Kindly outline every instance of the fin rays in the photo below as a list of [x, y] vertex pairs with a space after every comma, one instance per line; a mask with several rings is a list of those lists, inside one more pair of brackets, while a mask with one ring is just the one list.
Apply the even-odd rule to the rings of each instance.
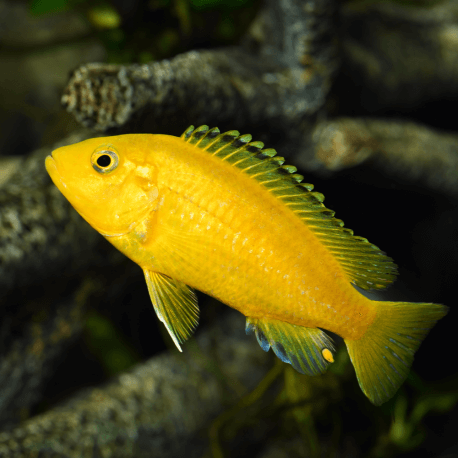
[[[271, 347], [279, 359], [286, 363], [291, 364], [299, 373], [310, 375], [315, 375], [326, 372], [328, 366], [333, 360], [332, 356], [335, 351], [332, 341], [323, 331], [317, 328], [307, 328], [300, 326], [277, 320], [264, 318], [253, 318], [247, 317], [246, 328], [246, 334], [255, 334], [259, 344], [263, 350], [267, 352]], [[331, 356], [325, 357], [325, 351], [328, 351]]]
[[357, 376], [360, 387], [367, 397], [376, 405], [380, 405], [392, 397], [406, 378], [413, 360], [414, 353], [432, 326], [447, 313], [447, 308], [441, 305], [422, 303], [405, 303], [379, 302], [377, 318], [362, 338], [358, 340], [345, 340], [346, 345]]
[[197, 303], [197, 298], [193, 290], [186, 285], [176, 280], [162, 274], [148, 270], [144, 270], [145, 277], [149, 293], [155, 310], [158, 317], [164, 324], [172, 339], [179, 350], [182, 351], [180, 345], [191, 336], [198, 324], [199, 311]]
[[392, 260], [378, 248], [361, 237], [354, 236], [350, 229], [344, 228], [341, 220], [334, 218], [334, 212], [323, 206], [324, 197], [321, 193], [313, 192], [313, 185], [301, 182], [304, 176], [294, 173], [298, 170], [294, 166], [284, 165], [284, 158], [276, 156], [276, 151], [271, 148], [263, 149], [264, 143], [252, 140], [251, 134], [241, 135], [236, 130], [220, 133], [219, 129], [204, 125], [195, 129], [192, 125], [181, 135], [182, 139], [233, 165], [265, 187], [300, 218], [339, 262], [349, 281], [364, 289], [383, 289], [393, 281], [397, 273], [396, 267]]

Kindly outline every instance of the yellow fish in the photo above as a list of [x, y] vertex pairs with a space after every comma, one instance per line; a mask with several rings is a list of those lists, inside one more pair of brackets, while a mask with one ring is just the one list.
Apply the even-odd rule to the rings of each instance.
[[352, 285], [365, 289], [383, 289], [395, 279], [396, 267], [392, 260], [365, 239], [355, 235], [323, 205], [323, 195], [312, 191], [313, 185], [301, 183], [303, 178], [272, 149], [263, 149], [264, 144], [234, 130], [221, 134], [217, 128], [191, 126], [179, 137], [165, 135], [133, 134], [91, 139], [72, 145], [59, 148], [46, 158], [46, 168], [54, 183], [84, 219], [117, 248], [143, 269], [153, 306], [178, 348], [193, 333], [198, 321], [198, 308], [194, 288], [218, 299], [247, 317], [246, 332], [255, 334], [262, 349], [266, 351], [271, 347], [277, 356], [300, 372], [310, 375], [322, 374], [333, 361], [334, 345], [322, 328], [343, 336], [362, 391], [374, 404], [379, 405], [391, 398], [407, 376], [415, 351], [434, 323], [448, 312], [445, 306], [427, 303], [405, 303], [372, 301], [361, 294]]

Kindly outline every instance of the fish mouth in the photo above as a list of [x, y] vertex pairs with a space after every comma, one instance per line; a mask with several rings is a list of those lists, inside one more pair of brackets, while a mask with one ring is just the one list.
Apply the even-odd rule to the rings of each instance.
[[53, 177], [52, 173], [57, 173], [57, 165], [52, 153], [46, 157], [45, 161], [45, 165], [46, 169], [51, 177], [52, 179]]
[[59, 177], [60, 179], [60, 174], [58, 170], [57, 163], [51, 152], [51, 155], [48, 155], [45, 160], [45, 166], [52, 180], [55, 182], [55, 178]]
[[52, 155], [48, 155], [45, 160], [45, 167], [49, 175], [56, 186], [61, 192], [61, 193], [65, 195], [66, 186], [62, 179], [61, 173], [60, 173], [57, 162]]

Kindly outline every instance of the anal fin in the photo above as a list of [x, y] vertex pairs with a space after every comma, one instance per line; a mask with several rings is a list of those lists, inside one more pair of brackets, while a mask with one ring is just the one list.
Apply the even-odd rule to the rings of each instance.
[[158, 317], [164, 324], [172, 339], [179, 350], [182, 351], [180, 345], [191, 336], [197, 326], [198, 322], [199, 311], [197, 303], [197, 298], [193, 290], [185, 284], [179, 281], [165, 275], [144, 269], [144, 273], [149, 293], [156, 313]]
[[308, 328], [273, 319], [247, 317], [246, 328], [246, 334], [255, 333], [257, 339], [262, 349], [267, 352], [271, 346], [278, 358], [287, 363], [291, 364], [298, 372], [309, 375], [317, 375], [325, 372], [330, 364], [334, 361], [333, 357], [335, 350], [331, 338], [323, 331], [317, 328]]

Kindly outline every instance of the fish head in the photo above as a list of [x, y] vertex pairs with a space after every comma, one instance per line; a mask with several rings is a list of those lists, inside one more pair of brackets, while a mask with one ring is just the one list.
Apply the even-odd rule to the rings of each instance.
[[83, 218], [94, 228], [106, 237], [126, 235], [130, 232], [156, 209], [158, 200], [157, 173], [156, 167], [147, 161], [146, 144], [148, 135], [140, 134], [130, 134], [117, 136], [93, 138], [75, 144], [61, 147], [55, 150], [46, 158], [45, 166], [53, 182]]

